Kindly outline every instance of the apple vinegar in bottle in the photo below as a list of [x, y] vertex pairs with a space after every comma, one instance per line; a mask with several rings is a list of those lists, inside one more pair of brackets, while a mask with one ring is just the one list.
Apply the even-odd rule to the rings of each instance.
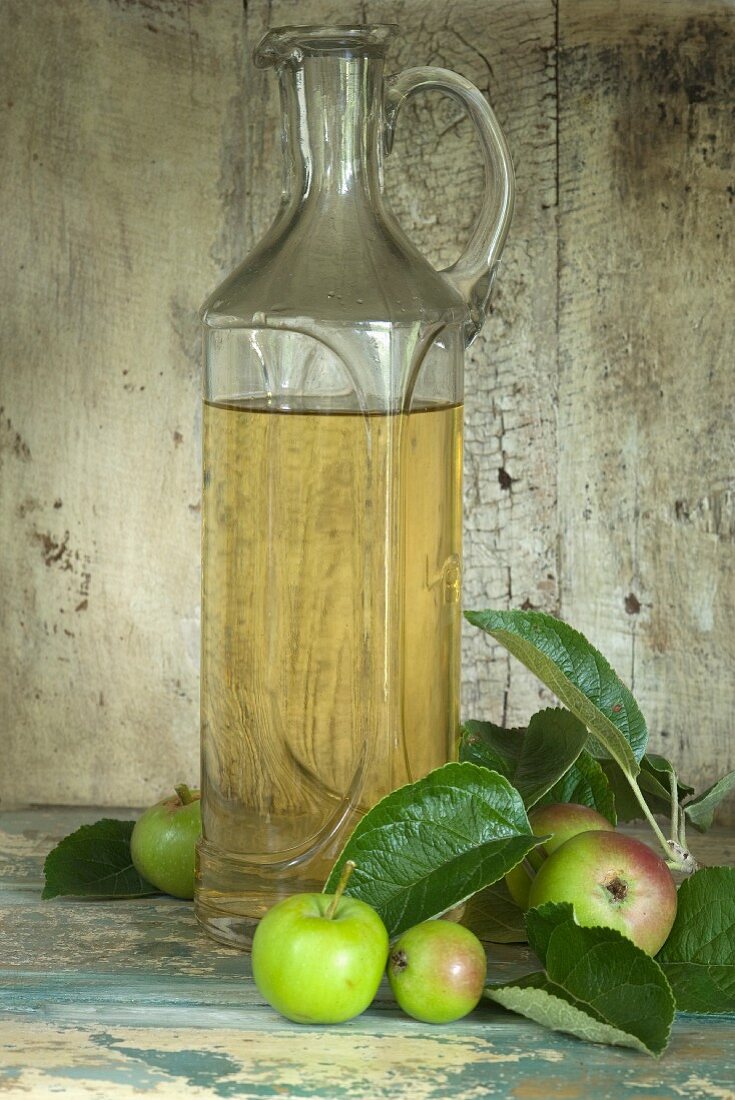
[[[247, 947], [258, 919], [278, 900], [296, 892], [319, 891], [354, 826], [381, 797], [452, 759], [459, 727], [461, 580], [463, 353], [467, 341], [478, 329], [512, 206], [512, 175], [502, 135], [483, 97], [467, 81], [443, 70], [415, 69], [384, 81], [384, 57], [393, 27], [286, 27], [268, 33], [255, 54], [256, 65], [275, 67], [280, 84], [286, 166], [280, 207], [269, 233], [203, 306], [204, 358], [201, 689], [202, 838], [198, 846], [195, 912], [204, 929], [224, 942]], [[381, 162], [402, 98], [425, 86], [444, 88], [465, 104], [480, 133], [492, 186], [464, 255], [448, 272], [437, 271], [408, 240], [383, 199]]]

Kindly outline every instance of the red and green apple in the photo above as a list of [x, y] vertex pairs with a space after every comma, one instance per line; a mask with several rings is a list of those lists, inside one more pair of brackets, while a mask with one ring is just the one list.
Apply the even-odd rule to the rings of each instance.
[[407, 1014], [420, 1021], [431, 1023], [448, 1023], [462, 1018], [475, 1008], [482, 994], [487, 970], [487, 958], [482, 944], [468, 928], [450, 921], [438, 919], [424, 922], [409, 929], [401, 935], [391, 949], [387, 971], [390, 986], [399, 1005]]
[[630, 836], [610, 830], [582, 832], [568, 840], [545, 860], [532, 882], [529, 894], [529, 908], [549, 902], [568, 902], [572, 904], [577, 921], [584, 926], [602, 925], [616, 929], [650, 955], [655, 955], [667, 939], [676, 915], [677, 893], [673, 877], [665, 861], [642, 842]]
[[573, 836], [589, 830], [609, 830], [613, 827], [605, 817], [590, 807], [574, 803], [552, 803], [533, 809], [529, 814], [529, 822], [535, 836], [550, 835], [544, 844], [528, 853], [525, 859], [505, 876], [506, 885], [514, 901], [524, 910], [528, 907], [529, 892], [533, 875], [539, 869], [546, 858]]

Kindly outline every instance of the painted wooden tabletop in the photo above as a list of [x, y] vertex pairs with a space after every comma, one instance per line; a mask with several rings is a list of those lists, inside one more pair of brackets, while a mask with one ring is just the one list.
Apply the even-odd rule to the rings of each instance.
[[[69, 808], [25, 810], [0, 814], [0, 1092], [2, 1096], [82, 1098], [174, 1097], [319, 1098], [442, 1100], [473, 1100], [482, 1097], [654, 1100], [692, 1097], [735, 1098], [735, 1018], [678, 1016], [669, 1049], [659, 1061], [631, 1051], [588, 1044], [545, 1029], [488, 1003], [455, 1025], [436, 1027], [413, 1022], [399, 1012], [385, 986], [368, 1012], [347, 1024], [322, 1028], [289, 1024], [264, 1004], [251, 980], [248, 957], [212, 942], [198, 930], [190, 904], [163, 897], [122, 902], [41, 901], [42, 861], [60, 837], [101, 816], [132, 817], [131, 813]], [[514, 974], [530, 968], [525, 948], [488, 947], [490, 975]], [[735, 863], [735, 834], [719, 830], [694, 848], [702, 861]]]

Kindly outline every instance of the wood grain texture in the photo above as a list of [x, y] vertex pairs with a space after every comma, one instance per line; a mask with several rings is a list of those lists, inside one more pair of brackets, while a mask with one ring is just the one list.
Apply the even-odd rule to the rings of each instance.
[[2, 108], [4, 161], [1, 200], [6, 217], [2, 286], [3, 371], [1, 413], [3, 629], [0, 633], [0, 710], [4, 716], [2, 798], [78, 802], [154, 799], [173, 777], [196, 776], [198, 757], [198, 612], [200, 371], [196, 313], [202, 298], [244, 247], [231, 221], [243, 212], [237, 172], [229, 163], [241, 146], [242, 8], [233, 4], [126, 3], [67, 0], [34, 6], [11, 0], [2, 6]]
[[[432, 0], [229, 0], [41, 1], [2, 5], [0, 122], [7, 167], [0, 184], [6, 227], [0, 274], [3, 371], [0, 387], [0, 555], [2, 612], [0, 701], [5, 751], [0, 797], [9, 800], [118, 803], [150, 801], [170, 782], [195, 775], [198, 751], [199, 369], [196, 313], [199, 303], [265, 230], [278, 200], [280, 158], [275, 80], [249, 63], [248, 54], [268, 25], [325, 21], [392, 21], [401, 27], [389, 54], [389, 70], [426, 62], [463, 72], [488, 94], [508, 135], [519, 181], [516, 213], [488, 322], [467, 358], [464, 603], [467, 607], [526, 606], [561, 613], [604, 650], [641, 700], [656, 748], [681, 762], [685, 777], [702, 784], [733, 765], [735, 582], [733, 560], [733, 137], [735, 10], [728, 0], [658, 0], [641, 11], [633, 1], [459, 0], [449, 8]], [[468, 234], [482, 185], [481, 161], [469, 125], [455, 104], [432, 93], [407, 103], [385, 174], [390, 200], [407, 231], [436, 264], [452, 261]], [[463, 716], [520, 724], [549, 696], [501, 650], [470, 629], [464, 638]], [[720, 816], [735, 822], [732, 798]]]
[[[587, 1044], [553, 1032], [487, 1003], [458, 1023], [438, 1027], [415, 1022], [398, 1011], [385, 982], [369, 1011], [345, 1025], [319, 1028], [288, 1023], [263, 1003], [252, 981], [249, 958], [215, 943], [198, 931], [190, 904], [163, 897], [121, 902], [40, 901], [41, 869], [45, 854], [61, 836], [100, 816], [101, 809], [33, 810], [0, 814], [0, 927], [4, 951], [0, 964], [0, 1092], [3, 1096], [91, 1098], [174, 1097], [276, 1097], [371, 1100], [507, 1097], [544, 1100], [551, 1094], [575, 1100], [606, 1099], [627, 1095], [669, 1100], [674, 1097], [733, 1100], [732, 1018], [678, 1017], [669, 1048], [660, 1062], [627, 1050]], [[498, 979], [530, 970], [527, 947], [490, 947], [489, 974]], [[734, 860], [733, 833], [720, 831], [703, 838], [697, 854], [712, 861]]]
[[735, 553], [733, 514], [735, 463], [734, 189], [735, 175], [735, 9], [731, 3], [657, 3], [642, 6], [632, 2], [561, 5], [559, 102], [561, 243], [559, 277], [559, 514], [562, 615], [597, 642], [632, 688], [648, 719], [652, 748], [674, 759], [691, 782], [701, 788], [735, 765]]

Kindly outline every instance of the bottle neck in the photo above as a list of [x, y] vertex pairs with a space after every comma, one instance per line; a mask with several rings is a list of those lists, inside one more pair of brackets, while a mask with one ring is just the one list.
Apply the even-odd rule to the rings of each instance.
[[328, 202], [364, 200], [376, 205], [380, 203], [382, 108], [382, 59], [359, 57], [343, 58], [332, 55], [304, 57], [298, 64], [283, 66], [280, 74], [282, 107], [285, 124], [285, 149], [286, 165], [284, 188], [288, 199]]

